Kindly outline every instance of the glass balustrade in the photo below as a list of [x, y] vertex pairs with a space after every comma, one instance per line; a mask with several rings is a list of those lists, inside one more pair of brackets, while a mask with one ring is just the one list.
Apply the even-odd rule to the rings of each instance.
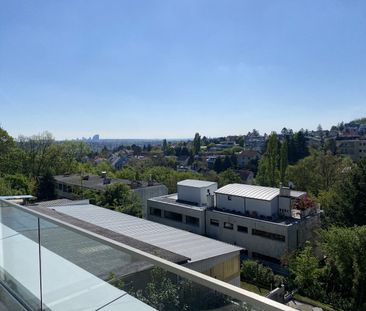
[[180, 266], [143, 252], [74, 227], [33, 211], [27, 208], [0, 199], [0, 282], [26, 310], [141, 310], [254, 310], [259, 311], [292, 310], [292, 309]]

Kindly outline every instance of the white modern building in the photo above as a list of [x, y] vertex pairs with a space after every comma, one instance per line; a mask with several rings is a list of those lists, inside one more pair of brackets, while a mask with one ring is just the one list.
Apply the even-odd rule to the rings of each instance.
[[[148, 200], [148, 219], [210, 237], [245, 248], [247, 256], [271, 263], [280, 263], [281, 257], [301, 246], [308, 240], [312, 240], [314, 231], [320, 224], [320, 213], [316, 205], [307, 198], [307, 193], [283, 188], [275, 188], [238, 184], [229, 184], [217, 190], [217, 183], [187, 180], [180, 183], [177, 194], [168, 195], [154, 198]], [[201, 199], [205, 192], [206, 200]]]

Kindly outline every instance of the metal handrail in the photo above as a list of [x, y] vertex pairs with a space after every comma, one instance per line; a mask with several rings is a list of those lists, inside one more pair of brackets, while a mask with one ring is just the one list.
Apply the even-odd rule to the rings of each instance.
[[187, 279], [191, 281], [214, 290], [238, 300], [246, 302], [254, 307], [257, 307], [265, 311], [296, 311], [295, 309], [238, 287], [206, 275], [188, 268], [184, 267], [138, 249], [87, 230], [68, 223], [47, 215], [47, 216], [28, 207], [19, 205], [13, 202], [10, 202], [0, 198], [0, 201], [15, 208], [19, 209], [34, 216], [45, 220], [85, 236], [119, 250], [147, 261], [163, 269]]

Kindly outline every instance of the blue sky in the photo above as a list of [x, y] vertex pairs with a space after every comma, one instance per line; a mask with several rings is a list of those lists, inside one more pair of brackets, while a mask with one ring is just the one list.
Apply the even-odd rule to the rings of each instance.
[[244, 134], [255, 127], [261, 132], [279, 131], [285, 126], [297, 130], [301, 128], [314, 129], [320, 123], [325, 128], [337, 123], [366, 115], [366, 1], [360, 0], [266, 0], [181, 0], [102, 0], [38, 1], [0, 0], [0, 124], [14, 136], [21, 134], [29, 135], [48, 130], [58, 139], [88, 136], [98, 133], [105, 138], [173, 138], [192, 137], [196, 131], [210, 137], [234, 134]]

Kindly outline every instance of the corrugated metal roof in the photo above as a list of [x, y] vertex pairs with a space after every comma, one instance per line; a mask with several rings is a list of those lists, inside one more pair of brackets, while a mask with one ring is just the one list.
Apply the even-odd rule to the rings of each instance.
[[177, 185], [193, 187], [200, 188], [207, 187], [217, 184], [214, 182], [198, 180], [187, 179], [182, 181], [181, 181], [177, 183]]
[[49, 207], [59, 212], [90, 223], [116, 232], [172, 252], [187, 257], [191, 258], [191, 262], [199, 261], [205, 259], [210, 258], [229, 253], [240, 251], [242, 248], [218, 241], [185, 231], [143, 219], [117, 212], [93, 205], [90, 204], [86, 205], [77, 205], [55, 206]]
[[276, 188], [257, 186], [250, 185], [244, 184], [229, 184], [215, 191], [215, 193], [229, 195], [244, 197], [256, 199], [270, 201], [280, 194], [280, 189]]

